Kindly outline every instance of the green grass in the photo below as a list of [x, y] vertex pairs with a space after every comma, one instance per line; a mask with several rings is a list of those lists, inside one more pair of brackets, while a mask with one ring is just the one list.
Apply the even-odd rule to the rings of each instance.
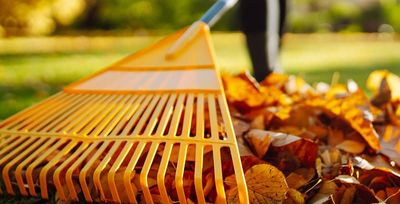
[[[59, 91], [66, 85], [82, 77], [90, 74], [145, 46], [154, 42], [160, 37], [107, 37], [85, 38], [81, 37], [65, 38], [58, 37], [56, 38], [24, 38], [0, 39], [0, 120], [5, 118], [30, 105], [42, 100], [50, 95]], [[322, 81], [329, 82], [333, 73], [338, 72], [342, 81], [352, 78], [363, 88], [368, 74], [375, 69], [387, 69], [400, 75], [400, 42], [386, 36], [358, 34], [313, 34], [311, 35], [289, 35], [285, 36], [281, 60], [284, 70], [289, 73], [299, 74], [311, 83]], [[217, 61], [223, 72], [235, 73], [245, 70], [250, 69], [251, 65], [247, 55], [243, 36], [239, 34], [214, 34], [213, 38], [217, 56]]]

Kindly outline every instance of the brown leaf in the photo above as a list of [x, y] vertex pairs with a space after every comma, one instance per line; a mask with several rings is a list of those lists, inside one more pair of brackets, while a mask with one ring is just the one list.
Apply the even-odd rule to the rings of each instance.
[[232, 120], [236, 137], [237, 145], [239, 150], [240, 156], [254, 156], [253, 152], [250, 149], [245, 140], [244, 135], [250, 128], [250, 127], [249, 123], [245, 122], [245, 121], [235, 117], [233, 117]]
[[[360, 171], [360, 175], [359, 182], [367, 186], [376, 192], [381, 191], [379, 190], [384, 190], [387, 188], [396, 187], [400, 187], [400, 175], [395, 174], [395, 173], [385, 169], [373, 168], [375, 169], [367, 170], [362, 170]], [[387, 194], [386, 197], [392, 196], [392, 194]]]
[[379, 89], [378, 90], [374, 97], [371, 99], [371, 103], [378, 107], [388, 103], [391, 101], [391, 91], [389, 85], [387, 81], [387, 77], [384, 77], [380, 83]]
[[389, 158], [390, 160], [395, 162], [395, 163], [399, 168], [400, 164], [400, 128], [392, 125], [388, 125], [386, 126], [378, 126], [377, 129], [379, 133], [381, 141], [382, 148], [381, 153]]
[[329, 128], [328, 133], [328, 144], [332, 146], [335, 146], [343, 142], [344, 140], [344, 134], [342, 130], [337, 128]]
[[[387, 198], [384, 202], [384, 203], [391, 204], [396, 204], [400, 203], [400, 188], [387, 188], [385, 192], [385, 193], [387, 197]], [[388, 194], [392, 196], [387, 196]]]
[[290, 188], [294, 189], [298, 189], [303, 186], [309, 183], [315, 175], [315, 169], [313, 168], [300, 168], [289, 174], [286, 178], [287, 183]]
[[326, 203], [326, 202], [331, 200], [331, 196], [335, 193], [338, 187], [335, 182], [331, 181], [324, 181], [321, 186], [317, 194], [312, 197], [309, 201], [311, 203]]
[[252, 150], [255, 152], [256, 156], [257, 156], [262, 159], [264, 157], [268, 150], [270, 145], [271, 145], [272, 139], [268, 132], [261, 130], [254, 129], [250, 131], [249, 131], [245, 138], [249, 144]]
[[400, 99], [400, 78], [386, 70], [377, 70], [370, 73], [370, 74], [367, 80], [367, 88], [373, 92], [377, 93], [378, 92], [379, 92], [380, 87], [383, 80], [387, 80], [387, 82], [386, 82], [390, 89], [391, 93], [391, 98], [392, 100], [396, 100]]
[[254, 118], [250, 124], [250, 128], [253, 129], [265, 129], [265, 119], [264, 115], [258, 115], [258, 116]]
[[344, 180], [340, 179], [335, 179], [328, 181], [324, 181], [318, 193], [309, 200], [310, 203], [343, 203], [376, 203], [380, 201], [375, 197], [374, 193], [365, 186], [361, 184], [353, 183], [348, 183]]
[[269, 151], [264, 159], [270, 162], [276, 166], [281, 170], [286, 173], [291, 172], [301, 167], [314, 167], [316, 159], [318, 155], [318, 145], [312, 141], [307, 139], [303, 139], [296, 136], [285, 134], [279, 133], [275, 133], [271, 132], [272, 141], [272, 145]]
[[335, 115], [339, 117], [345, 121], [356, 131], [360, 134], [372, 149], [376, 151], [380, 150], [380, 146], [379, 139], [378, 135], [373, 126], [373, 117], [370, 111], [370, 104], [368, 99], [364, 93], [360, 89], [354, 93], [349, 93], [345, 92], [345, 95], [340, 95], [340, 98], [336, 95], [329, 96], [328, 92], [324, 98], [315, 98], [306, 102], [310, 106], [315, 108], [319, 107], [325, 110], [331, 115]]
[[232, 122], [234, 129], [236, 137], [237, 136], [243, 136], [250, 128], [250, 124], [247, 122], [237, 117], [232, 117]]
[[355, 194], [357, 190], [355, 186], [351, 186], [345, 190], [342, 197], [340, 201], [341, 204], [349, 204], [353, 203], [353, 201]]
[[[271, 165], [267, 164], [260, 164], [252, 167], [246, 171], [245, 175], [248, 191], [250, 203], [258, 204], [265, 203], [280, 203], [286, 198], [286, 194], [288, 190], [284, 175], [275, 167]], [[227, 190], [228, 203], [239, 203], [237, 187]]]
[[311, 125], [307, 127], [307, 129], [308, 131], [313, 133], [316, 136], [314, 137], [320, 139], [323, 138], [329, 134], [329, 129], [323, 126], [317, 125]]
[[342, 159], [344, 159], [345, 158], [338, 149], [334, 148], [331, 148], [324, 151], [319, 155], [321, 160], [321, 164], [320, 167], [316, 166], [318, 167], [317, 171], [320, 171], [320, 175], [325, 178], [328, 179], [332, 179], [337, 176], [340, 172], [340, 168], [342, 167]]

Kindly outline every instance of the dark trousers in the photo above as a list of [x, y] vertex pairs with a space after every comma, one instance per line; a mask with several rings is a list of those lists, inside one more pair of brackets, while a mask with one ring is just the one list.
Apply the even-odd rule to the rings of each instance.
[[287, 8], [286, 0], [240, 0], [240, 11], [241, 27], [246, 37], [246, 41], [253, 67], [255, 77], [257, 81], [261, 81], [269, 74], [280, 67], [278, 59], [279, 55], [279, 50], [281, 42], [281, 38], [284, 33], [284, 29], [285, 25]]

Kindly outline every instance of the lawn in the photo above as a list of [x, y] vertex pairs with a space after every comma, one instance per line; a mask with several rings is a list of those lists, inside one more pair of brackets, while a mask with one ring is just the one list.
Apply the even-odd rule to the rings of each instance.
[[[136, 51], [156, 41], [159, 37], [55, 37], [45, 38], [22, 38], [0, 39], [0, 121], [12, 114], [61, 90], [63, 86], [104, 67], [131, 53]], [[281, 58], [282, 66], [286, 72], [301, 75], [312, 84], [319, 81], [330, 82], [332, 74], [337, 71], [340, 75], [340, 81], [345, 81], [351, 77], [363, 87], [369, 72], [375, 69], [387, 69], [400, 75], [400, 42], [396, 36], [389, 36], [374, 34], [324, 34], [296, 35], [290, 34], [285, 36]], [[218, 33], [213, 35], [218, 63], [223, 72], [235, 73], [252, 68], [247, 55], [242, 34], [233, 33], [229, 34]]]

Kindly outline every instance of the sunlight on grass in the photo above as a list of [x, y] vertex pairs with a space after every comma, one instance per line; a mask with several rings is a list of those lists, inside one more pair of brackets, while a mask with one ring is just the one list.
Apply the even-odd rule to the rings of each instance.
[[[81, 37], [55, 37], [49, 38], [22, 38], [0, 39], [0, 67], [0, 120], [14, 113], [59, 91], [64, 86], [96, 71], [120, 59], [129, 54], [157, 41], [161, 37], [97, 37], [93, 38]], [[303, 76], [310, 83], [321, 81], [329, 82], [334, 71], [340, 73], [341, 81], [345, 81], [350, 78], [354, 79], [363, 87], [367, 76], [373, 69], [387, 69], [400, 75], [400, 42], [392, 39], [382, 39], [377, 35], [373, 34], [369, 35], [359, 34], [346, 35], [340, 34], [314, 34], [310, 35], [285, 35], [283, 49], [281, 57], [281, 61], [285, 71]], [[217, 57], [217, 62], [223, 72], [234, 73], [250, 69], [251, 65], [244, 42], [244, 36], [236, 33], [225, 34], [224, 33], [212, 34]]]

